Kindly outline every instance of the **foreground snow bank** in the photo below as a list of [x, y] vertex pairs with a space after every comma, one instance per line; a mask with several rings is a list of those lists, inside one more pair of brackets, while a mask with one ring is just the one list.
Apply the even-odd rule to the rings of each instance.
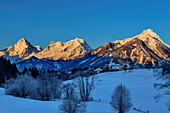
[[7, 95], [4, 95], [4, 89], [0, 88], [0, 107], [1, 105], [0, 113], [57, 113], [57, 106], [62, 102], [60, 101], [55, 101], [57, 102], [52, 101], [48, 102], [49, 101], [38, 101], [29, 99], [25, 99], [11, 96]]
[[[135, 108], [140, 109], [143, 111], [150, 111], [150, 113], [169, 113], [165, 104], [169, 98], [167, 97], [162, 98], [158, 103], [155, 103], [153, 96], [155, 96], [159, 92], [154, 89], [153, 85], [156, 81], [154, 77], [153, 76], [153, 71], [151, 70], [144, 69], [141, 69], [137, 70], [132, 71], [134, 72], [128, 73], [124, 73], [123, 71], [115, 72], [101, 73], [96, 75], [97, 79], [98, 77], [98, 81], [96, 84], [96, 88], [93, 92], [93, 97], [95, 101], [96, 102], [87, 102], [87, 112], [90, 113], [109, 113], [113, 112], [110, 108], [109, 102], [110, 100], [110, 96], [115, 86], [121, 83], [126, 85], [130, 90], [132, 97], [133, 104]], [[61, 103], [63, 101], [59, 100], [53, 101], [48, 102], [25, 99], [9, 96], [4, 94], [4, 89], [0, 88], [0, 104], [1, 108], [0, 113], [58, 113], [58, 107]], [[132, 110], [128, 113], [139, 113], [133, 110]], [[99, 98], [101, 102], [97, 102], [99, 101]]]

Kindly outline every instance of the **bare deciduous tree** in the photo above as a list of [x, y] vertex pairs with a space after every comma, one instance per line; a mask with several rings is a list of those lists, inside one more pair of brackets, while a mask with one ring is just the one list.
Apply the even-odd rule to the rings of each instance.
[[74, 98], [75, 99], [71, 99], [65, 100], [63, 102], [59, 107], [59, 113], [81, 113], [86, 112], [86, 104], [81, 102], [81, 101], [78, 100]]
[[89, 77], [85, 77], [81, 76], [77, 78], [76, 83], [77, 86], [79, 91], [80, 96], [82, 101], [89, 101], [90, 100], [90, 96], [92, 91], [95, 87], [94, 83], [95, 81], [95, 77], [93, 76]]
[[81, 102], [81, 101], [82, 100], [78, 99], [77, 92], [75, 90], [75, 84], [73, 83], [68, 83], [64, 85], [63, 86], [63, 92], [66, 100], [62, 101], [64, 102], [59, 106], [59, 112], [62, 113], [82, 113], [86, 111], [86, 104]]
[[125, 88], [127, 87], [121, 84], [117, 86], [116, 87], [114, 90], [113, 94], [111, 96], [111, 100], [110, 102], [111, 108], [119, 113], [124, 113], [129, 111], [132, 106], [131, 97], [129, 89]]
[[73, 96], [77, 96], [75, 90], [75, 84], [73, 83], [66, 83], [68, 84], [64, 84], [62, 88], [63, 88], [63, 92], [65, 97], [64, 98], [66, 99], [70, 99], [75, 97]]

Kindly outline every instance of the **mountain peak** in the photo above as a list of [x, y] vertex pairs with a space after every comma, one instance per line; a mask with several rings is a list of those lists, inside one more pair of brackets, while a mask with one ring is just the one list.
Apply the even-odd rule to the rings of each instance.
[[27, 39], [23, 38], [22, 37], [19, 41], [18, 39], [18, 42], [28, 42]]
[[154, 33], [152, 29], [149, 28], [149, 29], [143, 31], [142, 34], [147, 34]]
[[27, 40], [24, 38], [21, 38], [19, 41], [21, 40], [22, 41], [26, 40], [25, 41]]
[[40, 59], [43, 58], [48, 58], [56, 60], [61, 59], [67, 60], [70, 59], [74, 59], [84, 55], [92, 50], [92, 49], [84, 40], [79, 38], [76, 38], [67, 42], [59, 42], [61, 41], [55, 42], [50, 42], [50, 44], [42, 51], [37, 54], [36, 53], [36, 57]]
[[30, 41], [29, 43], [25, 38], [23, 38], [19, 40], [16, 44], [9, 47], [7, 47], [6, 51], [3, 51], [3, 55], [12, 56], [19, 56], [21, 58], [25, 58], [29, 56], [31, 54], [36, 53], [40, 51], [41, 51], [41, 47], [39, 46], [33, 47], [35, 46], [31, 45]]
[[30, 42], [25, 39], [26, 38], [22, 38], [14, 45], [16, 46], [29, 45], [30, 45]]
[[82, 39], [81, 39], [77, 37], [76, 36], [75, 40], [84, 40]]
[[110, 51], [106, 49], [104, 50], [100, 49], [102, 50], [96, 51], [100, 54], [98, 55], [105, 53], [103, 54], [108, 54], [109, 51], [111, 55], [112, 53], [113, 55], [111, 56], [122, 57], [126, 58], [124, 57], [130, 58], [136, 62], [144, 63], [148, 59], [153, 61], [161, 59], [165, 59], [168, 60], [170, 55], [169, 55], [168, 51], [170, 51], [170, 46], [164, 43], [158, 35], [151, 29], [147, 29], [142, 32], [142, 33], [131, 38], [129, 38], [122, 40], [118, 40], [111, 43], [114, 44], [114, 50], [110, 52]]
[[161, 41], [162, 41], [158, 35], [151, 29], [146, 29], [148, 30], [144, 30], [140, 35], [141, 38], [145, 38], [149, 36], [149, 37], [153, 37]]
[[146, 42], [147, 41], [149, 43], [153, 44], [158, 42], [163, 43], [161, 44], [168, 46], [166, 47], [170, 47], [168, 45], [164, 43], [160, 37], [151, 29], [146, 29], [148, 30], [145, 30], [140, 34], [135, 37], [137, 37], [143, 41]]
[[75, 41], [81, 43], [85, 43], [85, 40], [81, 39], [77, 37], [71, 41]]

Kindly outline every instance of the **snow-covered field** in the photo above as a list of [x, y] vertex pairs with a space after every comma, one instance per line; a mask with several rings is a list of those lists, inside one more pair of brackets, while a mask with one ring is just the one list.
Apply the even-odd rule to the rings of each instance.
[[[87, 105], [87, 113], [109, 113], [113, 112], [110, 108], [109, 102], [110, 100], [110, 96], [115, 86], [121, 83], [126, 85], [130, 90], [134, 107], [143, 111], [148, 111], [151, 113], [169, 113], [165, 104], [170, 97], [164, 97], [157, 103], [154, 101], [153, 96], [160, 92], [156, 90], [154, 90], [153, 83], [157, 82], [153, 76], [153, 71], [151, 70], [144, 69], [141, 69], [137, 70], [133, 70], [133, 72], [124, 74], [124, 72], [123, 71], [115, 72], [101, 73], [96, 75], [98, 80], [97, 79], [98, 82], [96, 84], [96, 88], [93, 92], [93, 97], [96, 102], [88, 102]], [[24, 99], [11, 96], [7, 95], [4, 95], [4, 89], [0, 88], [0, 113], [58, 113], [58, 107], [61, 103], [62, 101], [61, 100], [51, 101], [49, 102], [39, 101], [28, 99]], [[131, 109], [129, 113], [140, 113]], [[101, 102], [97, 102], [100, 98]]]

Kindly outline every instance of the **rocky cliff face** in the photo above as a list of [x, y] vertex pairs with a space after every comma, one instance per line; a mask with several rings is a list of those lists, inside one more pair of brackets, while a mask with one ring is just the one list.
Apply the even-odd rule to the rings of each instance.
[[82, 39], [77, 38], [73, 40], [66, 42], [59, 42], [61, 41], [55, 42], [51, 41], [49, 45], [43, 50], [42, 50], [40, 46], [35, 46], [35, 47], [30, 44], [27, 40], [23, 38], [24, 39], [20, 39], [15, 45], [8, 47], [4, 50], [0, 51], [0, 56], [4, 56], [3, 55], [9, 58], [14, 58], [15, 56], [15, 60], [22, 58], [27, 59], [33, 56], [34, 56], [40, 59], [45, 58], [56, 60], [60, 59], [67, 60], [78, 58], [80, 58], [84, 56], [84, 55], [92, 50], [92, 48]]
[[73, 59], [77, 58], [82, 57], [87, 53], [91, 51], [93, 49], [82, 39], [77, 38], [75, 39], [64, 43], [59, 41], [60, 42], [53, 42], [51, 41], [49, 45], [42, 51], [34, 55], [36, 56], [36, 57], [40, 59], [45, 58], [56, 60], [60, 59], [67, 60]]
[[37, 46], [35, 47], [30, 44], [31, 43], [27, 41], [27, 40], [23, 38], [19, 40], [15, 45], [8, 47], [4, 50], [0, 51], [0, 56], [4, 55], [9, 56], [19, 56], [19, 58], [25, 58], [34, 53], [37, 53], [41, 51], [42, 50], [40, 46]]
[[152, 63], [157, 60], [163, 59], [168, 60], [170, 60], [170, 46], [164, 43], [159, 36], [150, 29], [146, 29], [148, 30], [145, 30], [140, 34], [132, 38], [130, 38], [122, 40], [118, 40], [111, 43], [109, 42], [96, 49], [91, 52], [99, 56], [109, 56], [125, 58], [130, 58], [134, 61], [140, 63], [148, 63], [152, 62]]

